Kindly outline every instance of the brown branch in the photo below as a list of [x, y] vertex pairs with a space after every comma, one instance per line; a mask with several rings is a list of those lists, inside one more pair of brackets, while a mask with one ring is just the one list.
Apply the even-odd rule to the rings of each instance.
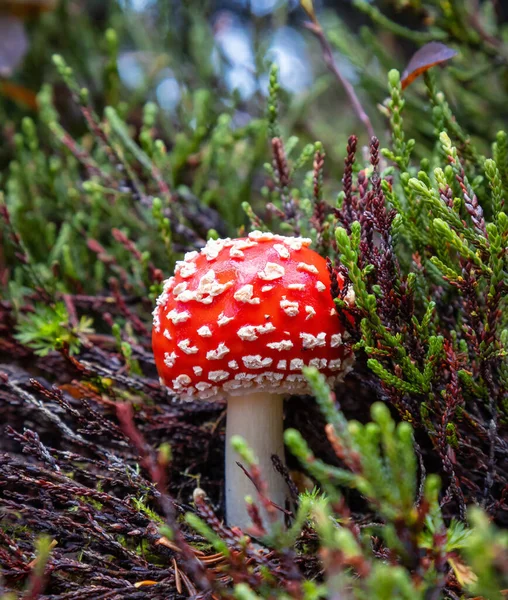
[[371, 122], [367, 114], [363, 108], [357, 95], [352, 85], [340, 72], [334, 60], [332, 49], [321, 26], [315, 17], [313, 22], [307, 22], [303, 25], [312, 32], [318, 39], [322, 49], [324, 61], [328, 68], [343, 87], [348, 95], [351, 104], [355, 113], [365, 126], [370, 140], [375, 134]]

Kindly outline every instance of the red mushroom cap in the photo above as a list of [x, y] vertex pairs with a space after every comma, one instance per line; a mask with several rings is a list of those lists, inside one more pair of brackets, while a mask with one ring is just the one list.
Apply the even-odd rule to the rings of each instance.
[[162, 382], [173, 391], [186, 398], [210, 398], [224, 392], [231, 395], [243, 394], [245, 390], [280, 394], [308, 392], [308, 385], [301, 372], [303, 365], [316, 366], [333, 384], [350, 370], [354, 359], [353, 355], [343, 344], [344, 329], [337, 315], [330, 291], [330, 281], [325, 259], [309, 248], [311, 239], [287, 237], [255, 231], [246, 238], [210, 240], [200, 252], [189, 252], [176, 266], [175, 275], [167, 280], [154, 312], [152, 344], [157, 368]]

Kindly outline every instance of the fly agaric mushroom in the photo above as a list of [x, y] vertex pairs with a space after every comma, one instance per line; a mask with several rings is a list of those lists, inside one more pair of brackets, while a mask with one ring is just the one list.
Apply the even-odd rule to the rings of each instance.
[[333, 385], [351, 369], [354, 357], [343, 345], [344, 329], [337, 315], [330, 291], [330, 281], [325, 259], [309, 248], [311, 239], [286, 237], [254, 230], [247, 238], [210, 240], [200, 252], [189, 252], [176, 266], [175, 275], [167, 280], [154, 312], [153, 329], [153, 351], [161, 382], [184, 399], [214, 399], [226, 396], [228, 405], [226, 433], [226, 519], [229, 524], [247, 528], [249, 521], [244, 499], [255, 492], [253, 485], [236, 463], [238, 459], [229, 442], [234, 435], [242, 436], [256, 455], [268, 487], [270, 500], [284, 508], [288, 490], [282, 477], [274, 470], [271, 460], [273, 453], [283, 459], [283, 399], [286, 395], [309, 393], [309, 387], [301, 371], [304, 365], [316, 366]]

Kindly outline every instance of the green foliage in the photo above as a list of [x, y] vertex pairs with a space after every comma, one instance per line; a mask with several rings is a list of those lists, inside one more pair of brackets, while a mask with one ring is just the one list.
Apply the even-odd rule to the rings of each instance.
[[392, 137], [393, 151], [388, 150], [384, 150], [383, 154], [392, 161], [396, 163], [402, 170], [406, 169], [409, 163], [410, 155], [415, 143], [413, 139], [405, 141], [405, 135], [402, 126], [402, 112], [404, 108], [405, 102], [402, 96], [402, 91], [399, 73], [395, 69], [389, 72], [388, 77], [391, 98], [388, 104]]
[[33, 569], [30, 582], [25, 594], [29, 597], [39, 592], [36, 591], [42, 587], [46, 568], [50, 559], [51, 553], [54, 543], [48, 535], [40, 535], [35, 542], [35, 552], [36, 556], [34, 560]]
[[486, 515], [479, 508], [475, 507], [470, 510], [469, 518], [473, 528], [467, 543], [464, 547], [464, 554], [466, 555], [476, 577], [471, 586], [472, 592], [490, 599], [500, 599], [503, 595], [500, 590], [506, 589], [508, 578], [505, 569], [501, 566], [501, 561], [506, 560], [508, 553], [508, 538], [505, 531], [498, 531], [489, 521]]
[[21, 318], [18, 324], [18, 332], [15, 336], [18, 341], [30, 348], [39, 356], [46, 356], [50, 351], [67, 346], [71, 354], [75, 354], [79, 351], [81, 343], [81, 337], [93, 332], [92, 326], [92, 319], [86, 316], [82, 316], [76, 326], [70, 326], [69, 321], [69, 316], [63, 303], [58, 303], [53, 306], [35, 305], [33, 313], [29, 313]]
[[[61, 56], [54, 56], [54, 64], [81, 109], [91, 137], [82, 138], [86, 148], [63, 129], [53, 105], [51, 89], [44, 86], [39, 96], [41, 111], [40, 124], [25, 117], [21, 133], [16, 134], [15, 156], [4, 183], [6, 204], [13, 226], [26, 250], [32, 273], [44, 284], [61, 292], [78, 288], [94, 294], [103, 289], [110, 276], [125, 278], [140, 291], [157, 282], [149, 271], [150, 260], [171, 264], [174, 260], [173, 244], [192, 239], [206, 239], [207, 229], [220, 226], [223, 233], [239, 225], [240, 203], [249, 198], [253, 172], [260, 162], [267, 131], [263, 121], [252, 121], [245, 127], [233, 128], [230, 114], [211, 111], [209, 91], [198, 90], [188, 97], [188, 113], [182, 115], [182, 126], [186, 132], [177, 135], [171, 151], [167, 151], [164, 142], [153, 137], [156, 113], [153, 103], [145, 106], [145, 124], [138, 140], [133, 138], [129, 126], [113, 106], [105, 108], [103, 118], [91, 107], [88, 91], [80, 86], [74, 73]], [[111, 228], [121, 230], [127, 238], [136, 240], [136, 253], [126, 244], [111, 243]], [[192, 189], [182, 184], [197, 152], [199, 156]], [[15, 279], [27, 283], [27, 269], [17, 267]], [[126, 261], [130, 250], [131, 257], [126, 269], [119, 265]], [[201, 231], [190, 231], [200, 219]], [[52, 150], [48, 152], [45, 146], [49, 139]], [[39, 236], [32, 235], [33, 230], [45, 233]], [[57, 278], [52, 273], [56, 267], [60, 271]], [[158, 229], [160, 238], [151, 234]]]
[[[481, 593], [490, 598], [501, 597], [499, 591], [504, 584], [495, 573], [496, 566], [508, 549], [504, 534], [487, 524], [485, 514], [477, 508], [471, 512], [471, 527], [454, 519], [446, 526], [438, 500], [440, 485], [439, 477], [430, 475], [423, 481], [422, 494], [419, 498], [417, 458], [413, 446], [413, 429], [405, 422], [396, 424], [385, 405], [377, 402], [371, 408], [372, 422], [364, 424], [347, 420], [335, 401], [322, 375], [313, 367], [304, 371], [327, 423], [325, 433], [345, 467], [339, 469], [316, 458], [301, 435], [294, 429], [285, 430], [285, 441], [291, 451], [324, 492], [319, 492], [318, 488], [300, 495], [299, 504], [291, 529], [276, 536], [268, 534], [262, 540], [280, 552], [286, 551], [311, 531], [317, 535], [321, 554], [324, 558], [325, 580], [319, 587], [309, 581], [301, 582], [300, 597], [307, 599], [328, 598], [347, 589], [350, 598], [382, 600], [397, 598], [426, 598], [430, 592], [443, 586], [443, 565], [453, 569], [469, 593]], [[355, 489], [370, 506], [373, 522], [360, 530], [354, 523], [347, 505], [344, 487]], [[266, 581], [259, 587], [241, 583], [235, 587], [235, 598], [290, 597], [275, 582]], [[186, 521], [227, 557], [231, 554], [216, 532], [201, 519], [189, 512]], [[372, 535], [382, 539], [391, 559], [389, 564], [372, 548]], [[251, 452], [243, 440], [237, 440], [234, 445], [248, 465], [252, 464]], [[415, 563], [419, 563], [419, 579], [410, 576]], [[493, 550], [487, 555], [481, 550], [488, 546]]]

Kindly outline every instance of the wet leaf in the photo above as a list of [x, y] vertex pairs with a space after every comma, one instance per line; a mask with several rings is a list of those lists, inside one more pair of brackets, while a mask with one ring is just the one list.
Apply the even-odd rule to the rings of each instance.
[[470, 567], [463, 562], [458, 556], [454, 556], [450, 555], [448, 558], [448, 562], [452, 568], [456, 578], [460, 585], [464, 587], [468, 585], [477, 581], [477, 577]]
[[56, 6], [58, 0], [0, 0], [0, 8], [3, 13], [18, 17], [22, 19], [34, 17], [40, 15], [40, 13], [53, 10]]
[[402, 76], [401, 84], [403, 90], [409, 85], [419, 76], [434, 66], [445, 62], [457, 55], [456, 51], [442, 43], [436, 42], [430, 42], [422, 47], [414, 54], [409, 63]]
[[35, 92], [21, 85], [8, 81], [0, 82], [0, 94], [19, 104], [23, 105], [33, 110], [37, 110], [37, 100]]
[[146, 586], [151, 586], [156, 585], [159, 583], [157, 581], [149, 580], [145, 580], [141, 581], [134, 583], [134, 587], [136, 588], [140, 588]]

